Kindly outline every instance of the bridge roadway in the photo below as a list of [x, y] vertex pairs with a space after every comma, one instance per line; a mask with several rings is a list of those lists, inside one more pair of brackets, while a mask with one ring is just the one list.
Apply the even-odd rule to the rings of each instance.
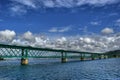
[[21, 64], [23, 65], [27, 65], [28, 63], [28, 58], [60, 58], [62, 63], [68, 62], [67, 61], [67, 59], [70, 58], [79, 58], [81, 60], [86, 60], [84, 59], [88, 58], [92, 60], [97, 59], [107, 58], [107, 55], [103, 53], [95, 53], [87, 52], [77, 51], [69, 50], [55, 49], [45, 48], [41, 48], [26, 46], [20, 46], [12, 45], [0, 44], [0, 59], [9, 58], [20, 58], [21, 60]]

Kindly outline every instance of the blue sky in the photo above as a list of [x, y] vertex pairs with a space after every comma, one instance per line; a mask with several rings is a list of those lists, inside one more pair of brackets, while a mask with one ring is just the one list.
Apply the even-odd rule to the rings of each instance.
[[120, 0], [0, 0], [0, 43], [4, 44], [19, 45], [26, 46], [39, 47], [43, 47], [58, 49], [77, 50], [77, 51], [98, 52], [103, 52], [120, 49]]
[[96, 34], [101, 34], [101, 31], [107, 28], [110, 33], [116, 33], [120, 31], [120, 7], [120, 0], [0, 0], [0, 30], [6, 30], [4, 29], [13, 30], [18, 33], [23, 33], [27, 31], [31, 31], [32, 33], [41, 34], [58, 34], [70, 36], [71, 35], [77, 35]]

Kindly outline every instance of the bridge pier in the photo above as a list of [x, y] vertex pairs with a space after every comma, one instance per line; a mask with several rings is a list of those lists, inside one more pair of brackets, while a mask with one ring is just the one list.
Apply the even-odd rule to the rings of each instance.
[[104, 59], [104, 55], [99, 56], [102, 58], [100, 59]]
[[91, 54], [91, 60], [95, 60], [95, 55], [93, 54]]
[[27, 65], [28, 63], [28, 57], [27, 59], [28, 54], [28, 50], [26, 49], [22, 49], [22, 56], [21, 61], [21, 65]]
[[94, 56], [93, 58], [92, 56], [91, 60], [95, 60]]
[[113, 55], [114, 58], [119, 58], [119, 56], [117, 55]]
[[66, 63], [68, 61], [67, 58], [67, 53], [65, 53], [61, 52], [61, 61], [62, 63]]
[[104, 55], [104, 59], [107, 59], [109, 57], [106, 55]]
[[68, 61], [67, 58], [61, 58], [61, 62], [64, 63], [66, 63]]
[[102, 56], [100, 54], [98, 58], [101, 59], [102, 59]]
[[22, 58], [21, 61], [21, 65], [27, 65], [28, 63], [28, 59]]
[[116, 58], [119, 58], [118, 54], [117, 56], [116, 54]]
[[83, 57], [80, 58], [81, 62], [82, 61], [86, 59]]
[[83, 61], [85, 60], [85, 55], [81, 54], [80, 60]]

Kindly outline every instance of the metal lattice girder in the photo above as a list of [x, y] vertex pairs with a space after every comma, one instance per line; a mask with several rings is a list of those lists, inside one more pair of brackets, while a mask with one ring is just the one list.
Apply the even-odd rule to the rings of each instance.
[[16, 57], [23, 58], [65, 58], [63, 57], [68, 58], [78, 58], [88, 56], [92, 54], [97, 55], [101, 54], [99, 53], [93, 53], [87, 52], [75, 51], [67, 50], [57, 49], [43, 48], [39, 48], [27, 46], [22, 46], [10, 45], [0, 44], [0, 57], [7, 58], [11, 58], [13, 57], [18, 58]]
[[6, 48], [0, 48], [0, 57], [6, 58], [17, 57], [21, 57], [21, 50], [19, 49]]
[[91, 56], [91, 54], [86, 54], [88, 53], [84, 54], [86, 53], [67, 53], [67, 56], [65, 57], [70, 58], [82, 58], [80, 57], [86, 58], [90, 58]]
[[28, 50], [28, 57], [39, 58], [60, 58], [61, 56], [60, 52], [56, 52], [46, 51], [32, 50]]
[[21, 49], [34, 50], [46, 51], [57, 52], [63, 52], [72, 53], [76, 53], [89, 54], [103, 54], [101, 53], [94, 53], [88, 52], [78, 51], [66, 50], [60, 49], [56, 49], [44, 48], [40, 48], [28, 46], [22, 46], [10, 45], [0, 44], [0, 48], [10, 48], [15, 49], [13, 48], [17, 49]]

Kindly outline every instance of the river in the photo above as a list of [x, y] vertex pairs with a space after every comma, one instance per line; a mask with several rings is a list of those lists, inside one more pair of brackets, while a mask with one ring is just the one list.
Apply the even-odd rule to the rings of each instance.
[[78, 61], [80, 60], [73, 61], [73, 60], [66, 63], [61, 63], [60, 60], [56, 59], [30, 59], [29, 61], [29, 65], [25, 66], [21, 66], [20, 64], [20, 60], [12, 60], [0, 61], [0, 80], [120, 80], [120, 58], [112, 58], [110, 59], [95, 60], [91, 61]]

